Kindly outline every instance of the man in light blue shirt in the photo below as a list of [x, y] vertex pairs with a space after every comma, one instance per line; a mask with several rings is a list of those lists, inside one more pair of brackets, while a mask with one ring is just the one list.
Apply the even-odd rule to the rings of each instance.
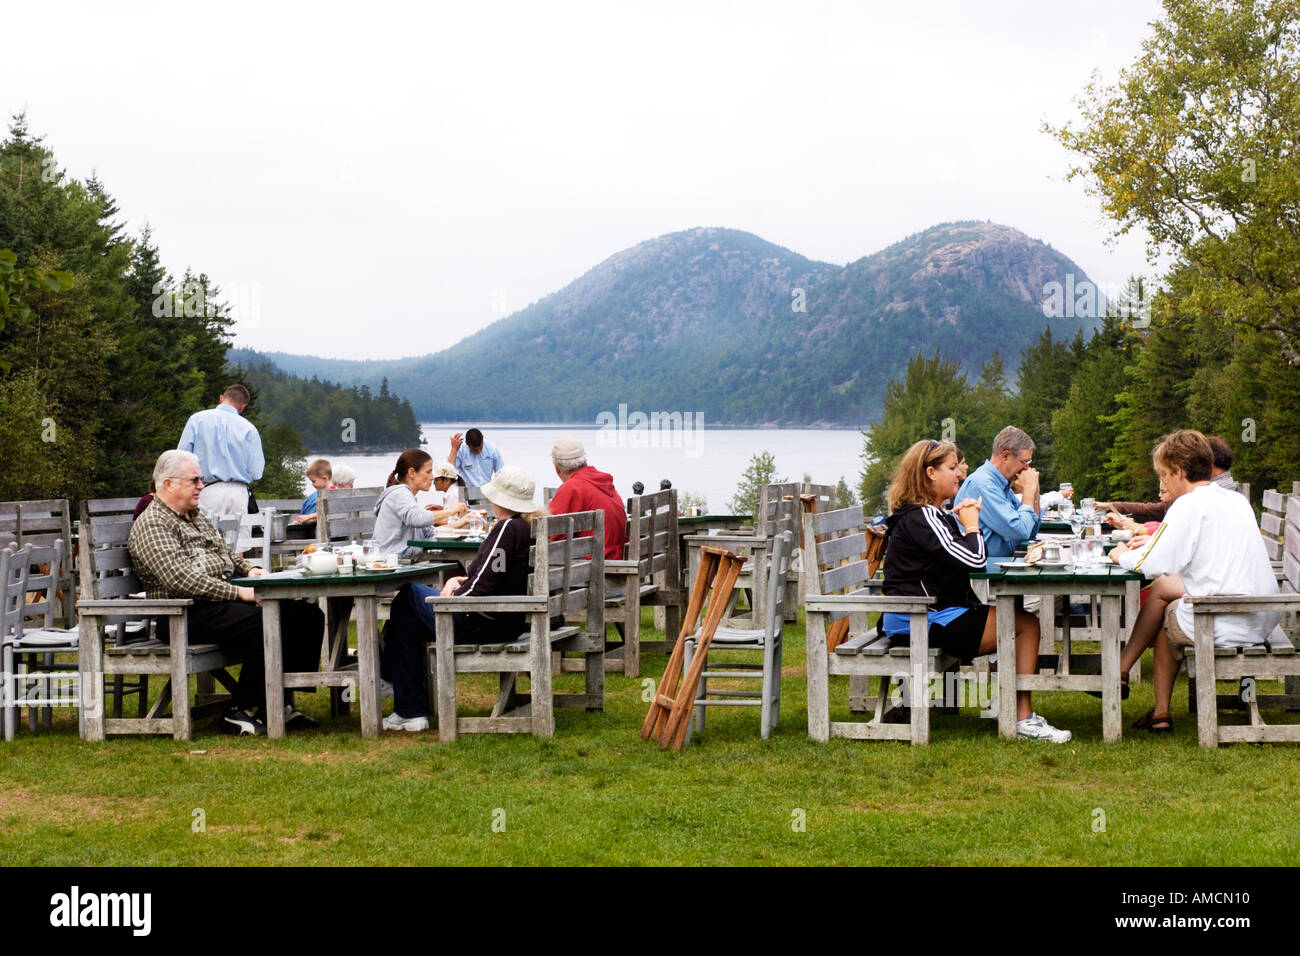
[[496, 446], [485, 440], [481, 431], [477, 428], [471, 428], [463, 435], [458, 432], [451, 437], [451, 451], [446, 461], [455, 466], [460, 476], [467, 485], [473, 487], [481, 487], [491, 481], [493, 475], [504, 466], [503, 458]]
[[986, 543], [987, 567], [992, 567], [994, 559], [1012, 556], [1021, 541], [1033, 538], [1037, 534], [1041, 521], [1039, 509], [1039, 473], [1031, 465], [1035, 442], [1025, 432], [1013, 426], [1007, 426], [995, 437], [991, 458], [969, 475], [959, 490], [956, 499], [973, 498], [982, 499], [979, 524]]
[[233, 383], [221, 394], [217, 407], [195, 413], [188, 419], [177, 448], [198, 456], [204, 485], [199, 500], [200, 510], [209, 517], [239, 516], [248, 513], [249, 484], [262, 477], [265, 465], [263, 449], [256, 427], [241, 416], [251, 397], [247, 387]]

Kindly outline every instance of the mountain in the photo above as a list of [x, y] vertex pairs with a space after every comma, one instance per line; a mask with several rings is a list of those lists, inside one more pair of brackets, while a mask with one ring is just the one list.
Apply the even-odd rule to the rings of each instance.
[[1063, 336], [1095, 327], [1095, 320], [1045, 319], [1042, 309], [1045, 287], [1073, 273], [1075, 286], [1087, 278], [1067, 257], [1005, 225], [967, 222], [938, 225], [844, 267], [813, 261], [742, 231], [703, 227], [658, 237], [613, 255], [561, 290], [435, 355], [377, 363], [264, 354], [285, 372], [374, 387], [386, 376], [391, 392], [409, 399], [420, 420], [589, 421], [625, 402], [633, 411], [702, 411], [709, 424], [863, 424], [878, 415], [885, 385], [915, 352], [939, 349], [974, 373], [997, 349], [1011, 364], [1048, 323]]

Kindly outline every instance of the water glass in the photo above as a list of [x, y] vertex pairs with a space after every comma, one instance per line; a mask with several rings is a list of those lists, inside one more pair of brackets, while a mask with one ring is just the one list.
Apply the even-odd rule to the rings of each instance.
[[1080, 503], [1080, 509], [1085, 513], [1090, 515], [1095, 512], [1096, 498], [1083, 498]]
[[1068, 499], [1064, 499], [1057, 507], [1063, 518], [1070, 520], [1075, 511], [1075, 507], [1072, 501]]

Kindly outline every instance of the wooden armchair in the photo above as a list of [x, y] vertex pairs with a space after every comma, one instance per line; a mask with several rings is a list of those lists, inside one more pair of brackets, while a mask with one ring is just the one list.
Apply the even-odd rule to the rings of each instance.
[[[89, 502], [83, 504], [79, 546], [81, 577], [79, 656], [82, 696], [80, 715], [83, 738], [97, 742], [109, 734], [170, 734], [177, 740], [191, 739], [193, 713], [190, 703], [190, 675], [211, 673], [230, 691], [236, 685], [225, 669], [239, 661], [213, 644], [194, 645], [188, 641], [187, 610], [193, 602], [187, 599], [151, 599], [140, 596], [144, 590], [133, 569], [126, 542], [133, 522], [130, 514], [96, 514]], [[139, 718], [104, 715], [104, 679], [124, 675], [158, 675], [169, 679], [152, 707]], [[157, 617], [167, 618], [169, 639], [164, 643], [142, 629], [139, 640], [129, 640], [128, 622]], [[212, 699], [203, 709], [223, 707], [225, 699]], [[141, 691], [141, 710], [147, 695], [147, 683]], [[108, 638], [108, 628], [113, 628], [114, 639]]]
[[[1200, 745], [1210, 748], [1229, 742], [1300, 742], [1300, 724], [1266, 724], [1260, 711], [1264, 709], [1300, 709], [1300, 656], [1295, 645], [1296, 635], [1280, 625], [1270, 633], [1264, 645], [1241, 648], [1222, 648], [1213, 646], [1213, 619], [1220, 614], [1278, 612], [1293, 622], [1300, 609], [1300, 496], [1289, 496], [1284, 509], [1281, 595], [1245, 596], [1223, 595], [1183, 599], [1193, 610], [1195, 647], [1188, 649], [1189, 707], [1196, 712]], [[1244, 725], [1220, 725], [1219, 710], [1224, 708], [1245, 709], [1249, 722]], [[1285, 693], [1267, 696], [1257, 691], [1260, 680], [1285, 680]], [[1218, 695], [1216, 685], [1219, 680], [1238, 680], [1238, 693]]]
[[[533, 519], [532, 571], [527, 595], [488, 597], [429, 597], [435, 612], [436, 643], [431, 648], [430, 662], [434, 693], [430, 696], [442, 741], [453, 741], [461, 733], [532, 733], [543, 736], [554, 735], [554, 708], [567, 706], [599, 711], [604, 705], [604, 512], [592, 511]], [[489, 644], [455, 644], [453, 616], [454, 611], [498, 613], [521, 612], [527, 614], [528, 630], [512, 641]], [[499, 674], [499, 694], [489, 717], [458, 717], [456, 675], [483, 672]], [[585, 693], [560, 695], [553, 691], [553, 653], [580, 652], [585, 658]], [[517, 693], [519, 675], [529, 677], [528, 694]], [[567, 624], [564, 619], [585, 614], [585, 627]]]
[[[931, 680], [959, 667], [957, 659], [928, 646], [928, 610], [934, 598], [884, 596], [872, 585], [870, 561], [863, 556], [867, 549], [867, 530], [860, 506], [820, 514], [808, 513], [803, 516], [803, 534], [809, 570], [810, 591], [806, 596], [806, 633], [809, 736], [821, 742], [832, 737], [905, 740], [915, 744], [928, 744], [930, 731], [928, 694]], [[845, 675], [864, 683], [874, 678], [879, 684], [874, 714], [868, 722], [830, 720], [830, 676]], [[910, 646], [895, 648], [868, 623], [868, 615], [887, 612], [909, 614], [911, 624]], [[903, 684], [903, 704], [911, 704], [908, 723], [885, 723], [885, 718], [901, 704], [888, 693], [895, 682]], [[828, 650], [828, 630], [841, 618], [849, 621], [845, 640]]]
[[677, 489], [668, 489], [627, 499], [628, 527], [627, 556], [625, 560], [606, 562], [605, 570], [612, 592], [605, 598], [605, 619], [618, 627], [624, 638], [624, 646], [606, 656], [606, 671], [620, 671], [630, 677], [639, 677], [642, 651], [668, 651], [676, 638], [652, 642], [641, 641], [641, 607], [665, 607], [665, 635], [676, 635], [681, 627], [682, 597], [678, 533]]

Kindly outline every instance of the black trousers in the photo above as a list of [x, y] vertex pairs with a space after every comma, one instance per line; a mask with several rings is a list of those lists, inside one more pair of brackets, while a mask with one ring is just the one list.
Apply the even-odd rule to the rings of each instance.
[[[213, 643], [238, 656], [242, 663], [234, 703], [240, 707], [253, 708], [266, 705], [262, 608], [255, 604], [237, 601], [195, 601], [188, 614], [189, 639], [192, 644]], [[318, 670], [324, 631], [324, 614], [317, 606], [303, 601], [280, 601], [283, 664], [285, 671], [298, 672]], [[285, 691], [285, 701], [290, 700], [290, 692]]]
[[[429, 709], [426, 676], [428, 645], [437, 641], [432, 622], [433, 612], [424, 601], [424, 597], [437, 591], [426, 586], [407, 584], [395, 595], [388, 622], [383, 632], [383, 648], [381, 658], [381, 675], [394, 685], [394, 712], [407, 718], [427, 715]], [[481, 614], [457, 612], [453, 614], [454, 642], [458, 644], [474, 644], [516, 640], [527, 627], [525, 615], [519, 614], [504, 614], [491, 618]]]

